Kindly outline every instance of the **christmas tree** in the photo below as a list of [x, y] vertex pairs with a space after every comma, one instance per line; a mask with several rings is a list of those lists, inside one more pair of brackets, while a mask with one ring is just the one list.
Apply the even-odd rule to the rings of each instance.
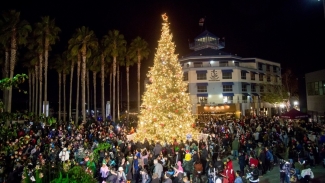
[[158, 47], [154, 59], [154, 66], [151, 67], [147, 75], [150, 83], [146, 85], [146, 91], [144, 94], [139, 117], [137, 132], [134, 137], [136, 141], [143, 141], [146, 137], [148, 140], [161, 141], [166, 141], [170, 142], [175, 140], [186, 140], [186, 138], [194, 137], [197, 133], [193, 126], [195, 120], [191, 112], [192, 104], [191, 106], [189, 95], [186, 91], [188, 86], [183, 80], [183, 72], [180, 64], [178, 61], [178, 56], [175, 52], [175, 45], [172, 41], [172, 35], [170, 32], [168, 18], [165, 13], [163, 15], [162, 32], [160, 40], [158, 42]]

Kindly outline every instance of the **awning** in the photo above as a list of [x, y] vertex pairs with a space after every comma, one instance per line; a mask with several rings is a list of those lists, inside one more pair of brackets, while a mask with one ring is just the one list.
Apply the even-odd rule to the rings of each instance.
[[242, 95], [247, 96], [251, 96], [247, 93], [242, 93]]
[[244, 82], [242, 82], [242, 85], [250, 85], [250, 83]]
[[251, 85], [255, 85], [254, 86], [258, 83], [251, 83]]
[[197, 70], [196, 73], [199, 74], [206, 74], [207, 72], [207, 70]]
[[197, 83], [197, 86], [208, 86], [208, 83]]
[[234, 93], [222, 93], [223, 96], [234, 96]]
[[259, 74], [265, 75], [265, 73], [260, 72]]
[[241, 72], [245, 73], [249, 73], [249, 72], [245, 70], [241, 70]]
[[234, 83], [232, 82], [222, 82], [222, 85], [234, 85]]
[[254, 71], [250, 71], [251, 73], [256, 74], [258, 73]]
[[232, 69], [228, 69], [226, 70], [222, 70], [222, 73], [230, 73], [234, 71]]
[[252, 93], [252, 95], [257, 96], [258, 96], [260, 95], [256, 93]]
[[207, 93], [203, 93], [201, 94], [197, 94], [197, 97], [208, 97], [208, 94]]

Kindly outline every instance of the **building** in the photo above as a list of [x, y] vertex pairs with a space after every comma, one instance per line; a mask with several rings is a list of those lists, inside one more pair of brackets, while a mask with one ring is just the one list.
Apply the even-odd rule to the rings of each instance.
[[307, 111], [314, 121], [320, 122], [324, 122], [325, 108], [325, 69], [305, 74], [306, 90], [307, 98]]
[[208, 31], [205, 31], [195, 38], [195, 42], [190, 44], [189, 48], [195, 51], [179, 59], [184, 72], [184, 81], [188, 82], [188, 88], [193, 106], [192, 110], [194, 114], [236, 114], [237, 117], [244, 115], [251, 115], [262, 114], [270, 116], [277, 113], [275, 106], [261, 101], [261, 95], [265, 92], [271, 92], [271, 85], [281, 85], [281, 65], [278, 63], [257, 58], [245, 58], [222, 51], [225, 46], [225, 43]]

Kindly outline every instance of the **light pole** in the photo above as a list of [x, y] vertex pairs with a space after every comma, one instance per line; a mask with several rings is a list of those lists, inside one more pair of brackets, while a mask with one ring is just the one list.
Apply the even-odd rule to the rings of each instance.
[[[322, 0], [323, 5], [323, 8], [324, 18], [325, 20], [325, 0]], [[321, 1], [321, 0], [317, 0], [320, 1]]]

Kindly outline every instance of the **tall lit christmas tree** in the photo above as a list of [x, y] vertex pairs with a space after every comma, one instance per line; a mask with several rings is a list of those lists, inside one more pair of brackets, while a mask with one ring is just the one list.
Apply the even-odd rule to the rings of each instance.
[[186, 91], [187, 89], [187, 84], [183, 80], [183, 72], [180, 64], [178, 61], [178, 56], [175, 52], [175, 45], [172, 41], [172, 35], [170, 32], [168, 18], [165, 13], [162, 15], [162, 32], [160, 40], [158, 42], [158, 46], [154, 60], [154, 66], [150, 68], [148, 75], [150, 83], [146, 87], [146, 92], [144, 93], [142, 106], [139, 117], [139, 122], [136, 135], [134, 140], [142, 141], [146, 138], [150, 140], [159, 141], [166, 141], [170, 142], [174, 140], [184, 140], [191, 135], [193, 138], [197, 133], [196, 131], [192, 126], [195, 120], [191, 112], [192, 104], [191, 106], [189, 95]]

